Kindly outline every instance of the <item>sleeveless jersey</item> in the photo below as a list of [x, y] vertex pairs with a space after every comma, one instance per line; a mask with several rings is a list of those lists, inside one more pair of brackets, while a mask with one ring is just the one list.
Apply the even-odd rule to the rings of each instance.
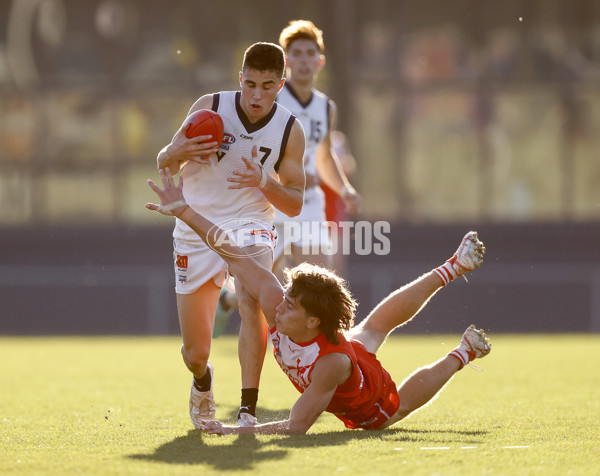
[[362, 343], [356, 340], [346, 340], [343, 336], [337, 335], [341, 343], [336, 345], [328, 342], [324, 334], [320, 334], [313, 340], [302, 343], [296, 343], [286, 335], [279, 333], [275, 327], [270, 330], [275, 359], [296, 388], [302, 393], [311, 384], [311, 373], [318, 359], [328, 354], [339, 353], [347, 355], [352, 362], [353, 372], [349, 379], [338, 387], [326, 410], [332, 413], [345, 423], [346, 428], [376, 429], [389, 419], [399, 408], [399, 400], [395, 384], [389, 374], [381, 365], [374, 354], [369, 353]]
[[[329, 120], [330, 106], [329, 97], [313, 88], [311, 98], [304, 104], [298, 97], [292, 86], [287, 81], [277, 96], [277, 102], [293, 113], [299, 120], [304, 128], [306, 144], [304, 156], [304, 167], [307, 174], [317, 175], [316, 158], [317, 147], [329, 131], [330, 125]], [[323, 210], [324, 205], [324, 196], [321, 189], [315, 186], [305, 189], [305, 205], [308, 203]], [[276, 222], [280, 223], [291, 218], [276, 210]], [[295, 217], [291, 220], [304, 221], [301, 217]]]
[[[219, 151], [210, 157], [210, 165], [193, 162], [186, 163], [181, 173], [184, 178], [183, 194], [189, 205], [215, 224], [237, 221], [258, 222], [272, 225], [274, 218], [274, 208], [257, 186], [238, 189], [228, 189], [231, 183], [227, 181], [235, 169], [246, 167], [241, 157], [252, 159], [251, 149], [256, 145], [258, 149], [257, 160], [261, 162], [264, 173], [276, 173], [283, 158], [292, 126], [296, 118], [287, 110], [275, 103], [269, 114], [255, 123], [250, 123], [240, 105], [240, 91], [214, 93], [212, 109], [220, 115], [224, 124], [224, 139]], [[173, 236], [177, 239], [189, 241], [201, 241], [195, 232], [181, 220], [177, 219]]]

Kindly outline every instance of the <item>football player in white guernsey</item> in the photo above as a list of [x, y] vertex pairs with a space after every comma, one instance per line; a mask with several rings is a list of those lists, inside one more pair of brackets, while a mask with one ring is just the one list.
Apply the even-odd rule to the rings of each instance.
[[416, 316], [434, 294], [459, 276], [474, 270], [482, 264], [485, 248], [475, 232], [467, 232], [453, 256], [443, 264], [390, 294], [357, 326], [352, 325], [356, 304], [343, 280], [333, 272], [321, 267], [304, 263], [288, 272], [289, 281], [284, 288], [270, 270], [223, 237], [225, 232], [189, 207], [182, 192], [184, 176], [176, 187], [169, 169], [160, 171], [163, 190], [149, 180], [149, 185], [160, 197], [160, 204], [145, 204], [148, 209], [175, 216], [190, 226], [201, 238], [227, 261], [231, 273], [243, 282], [247, 291], [258, 300], [268, 322], [275, 360], [301, 394], [293, 406], [288, 419], [249, 426], [227, 426], [218, 421], [201, 420], [200, 424], [204, 431], [215, 434], [290, 433], [305, 433], [324, 411], [331, 412], [349, 428], [382, 430], [401, 420], [432, 400], [453, 376], [473, 360], [487, 355], [491, 348], [485, 333], [471, 325], [464, 333], [459, 345], [434, 363], [416, 370], [397, 386], [375, 355], [390, 333]]
[[[323, 252], [329, 247], [329, 232], [325, 224], [325, 197], [319, 183], [324, 183], [342, 198], [349, 214], [357, 214], [361, 205], [361, 197], [349, 182], [333, 149], [330, 132], [335, 129], [337, 112], [335, 103], [315, 87], [318, 74], [325, 64], [323, 33], [309, 20], [293, 20], [281, 32], [279, 42], [286, 53], [286, 81], [277, 98], [277, 102], [291, 111], [302, 123], [305, 131], [306, 143], [304, 162], [306, 181], [304, 205], [300, 214], [291, 218], [281, 210], [276, 210], [275, 223], [279, 238], [275, 253], [275, 273], [281, 280], [287, 254], [293, 264], [307, 262], [328, 267], [332, 267], [332, 254]], [[286, 222], [298, 225], [285, 226]]]
[[[160, 151], [157, 158], [159, 170], [168, 169], [174, 174], [180, 171], [185, 180], [184, 197], [191, 207], [232, 232], [237, 244], [264, 266], [271, 269], [276, 236], [273, 224], [275, 206], [291, 217], [297, 215], [302, 208], [305, 184], [303, 157], [305, 141], [302, 125], [290, 112], [275, 103], [276, 96], [285, 81], [283, 77], [285, 60], [282, 48], [272, 43], [256, 43], [246, 50], [239, 78], [241, 90], [204, 95], [193, 104], [187, 115], [201, 109], [212, 109], [222, 117], [224, 124], [224, 140], [219, 149], [209, 135], [188, 139], [185, 134], [189, 121], [185, 120], [169, 144]], [[174, 231], [174, 260], [178, 313], [183, 342], [181, 350], [184, 362], [193, 375], [189, 404], [190, 416], [195, 427], [199, 428], [202, 420], [215, 418], [215, 404], [212, 390], [213, 367], [209, 359], [215, 312], [221, 288], [226, 276], [226, 262], [212, 250], [182, 220], [177, 220]], [[236, 279], [235, 286], [242, 321], [239, 338], [239, 356], [242, 378], [242, 404], [238, 415], [241, 424], [254, 424], [260, 377], [267, 345], [267, 324], [258, 304]]]

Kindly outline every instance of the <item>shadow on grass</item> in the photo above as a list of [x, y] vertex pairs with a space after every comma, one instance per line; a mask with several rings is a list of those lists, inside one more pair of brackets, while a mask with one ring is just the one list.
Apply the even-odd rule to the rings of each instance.
[[[222, 444], [214, 444], [218, 436], [206, 435], [200, 430], [190, 430], [187, 435], [179, 437], [158, 447], [152, 454], [141, 454], [128, 456], [129, 458], [148, 461], [175, 464], [196, 464], [209, 465], [218, 470], [236, 470], [253, 469], [263, 461], [283, 459], [286, 455], [288, 450], [263, 449], [268, 443], [261, 442], [253, 435], [248, 435], [236, 438], [231, 444], [229, 440], [225, 440]], [[211, 444], [206, 444], [207, 439], [211, 439]]]
[[[364, 440], [372, 440], [383, 445], [401, 442], [428, 444], [453, 443], [477, 443], [488, 432], [445, 429], [403, 429], [399, 427], [378, 431], [369, 431], [341, 429], [337, 431], [314, 434], [285, 436], [281, 435], [263, 436], [258, 438], [254, 435], [239, 436], [232, 442], [230, 438], [221, 440], [218, 436], [205, 434], [199, 430], [190, 430], [185, 436], [181, 436], [156, 448], [152, 454], [129, 455], [133, 459], [174, 464], [194, 464], [209, 465], [217, 470], [250, 470], [268, 460], [283, 460], [291, 450], [298, 448], [303, 448], [335, 446], [342, 446], [351, 441]], [[275, 421], [285, 419], [289, 415], [289, 411], [271, 411], [260, 408], [259, 415], [261, 421]], [[231, 421], [236, 417], [237, 409], [228, 416]]]
[[285, 448], [301, 448], [335, 446], [344, 445], [351, 441], [364, 440], [375, 440], [383, 445], [398, 442], [418, 443], [431, 445], [440, 444], [467, 444], [480, 443], [487, 432], [481, 431], [441, 430], [412, 430], [394, 427], [379, 431], [352, 430], [346, 429], [317, 434], [297, 435], [291, 436], [271, 441], [270, 444]]

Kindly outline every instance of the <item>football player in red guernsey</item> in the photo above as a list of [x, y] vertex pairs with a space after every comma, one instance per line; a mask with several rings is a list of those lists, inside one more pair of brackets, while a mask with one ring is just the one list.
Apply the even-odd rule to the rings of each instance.
[[243, 427], [223, 425], [219, 420], [202, 421], [203, 431], [214, 434], [282, 433], [304, 434], [324, 411], [331, 412], [349, 428], [376, 430], [384, 429], [404, 418], [431, 400], [457, 372], [472, 360], [486, 355], [492, 350], [484, 332], [471, 325], [464, 333], [459, 345], [448, 354], [432, 364], [416, 370], [398, 386], [376, 358], [376, 353], [391, 332], [414, 317], [435, 293], [456, 278], [477, 268], [482, 262], [485, 248], [475, 232], [467, 233], [453, 256], [443, 264], [390, 294], [357, 326], [352, 325], [356, 304], [342, 279], [329, 270], [314, 265], [302, 264], [287, 272], [287, 285], [283, 288], [270, 270], [261, 265], [222, 235], [223, 231], [188, 206], [183, 197], [181, 180], [177, 187], [169, 170], [160, 172], [164, 190], [149, 180], [150, 187], [159, 195], [160, 205], [147, 203], [146, 208], [175, 216], [189, 225], [204, 241], [227, 261], [230, 272], [244, 283], [247, 290], [259, 302], [267, 320], [277, 362], [301, 394], [292, 408], [288, 419]]

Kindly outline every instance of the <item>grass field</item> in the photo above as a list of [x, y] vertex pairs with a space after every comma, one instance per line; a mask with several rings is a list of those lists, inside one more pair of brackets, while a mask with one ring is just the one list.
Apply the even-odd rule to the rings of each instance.
[[[216, 437], [193, 431], [186, 411], [190, 378], [180, 359], [178, 337], [152, 338], [0, 338], [0, 474], [170, 475], [181, 474], [244, 474], [327, 475], [331, 474], [482, 475], [600, 475], [600, 335], [531, 336], [492, 335], [493, 352], [479, 363], [485, 371], [462, 370], [434, 402], [388, 431], [376, 432], [348, 430], [333, 416], [324, 414], [306, 436]], [[399, 383], [409, 372], [444, 355], [457, 341], [457, 336], [392, 337], [380, 352], [380, 359]], [[239, 371], [235, 338], [223, 337], [214, 341], [211, 361], [215, 363], [215, 388], [218, 417], [231, 423], [239, 405]], [[257, 417], [263, 421], [285, 418], [298, 395], [270, 356], [266, 359]]]

